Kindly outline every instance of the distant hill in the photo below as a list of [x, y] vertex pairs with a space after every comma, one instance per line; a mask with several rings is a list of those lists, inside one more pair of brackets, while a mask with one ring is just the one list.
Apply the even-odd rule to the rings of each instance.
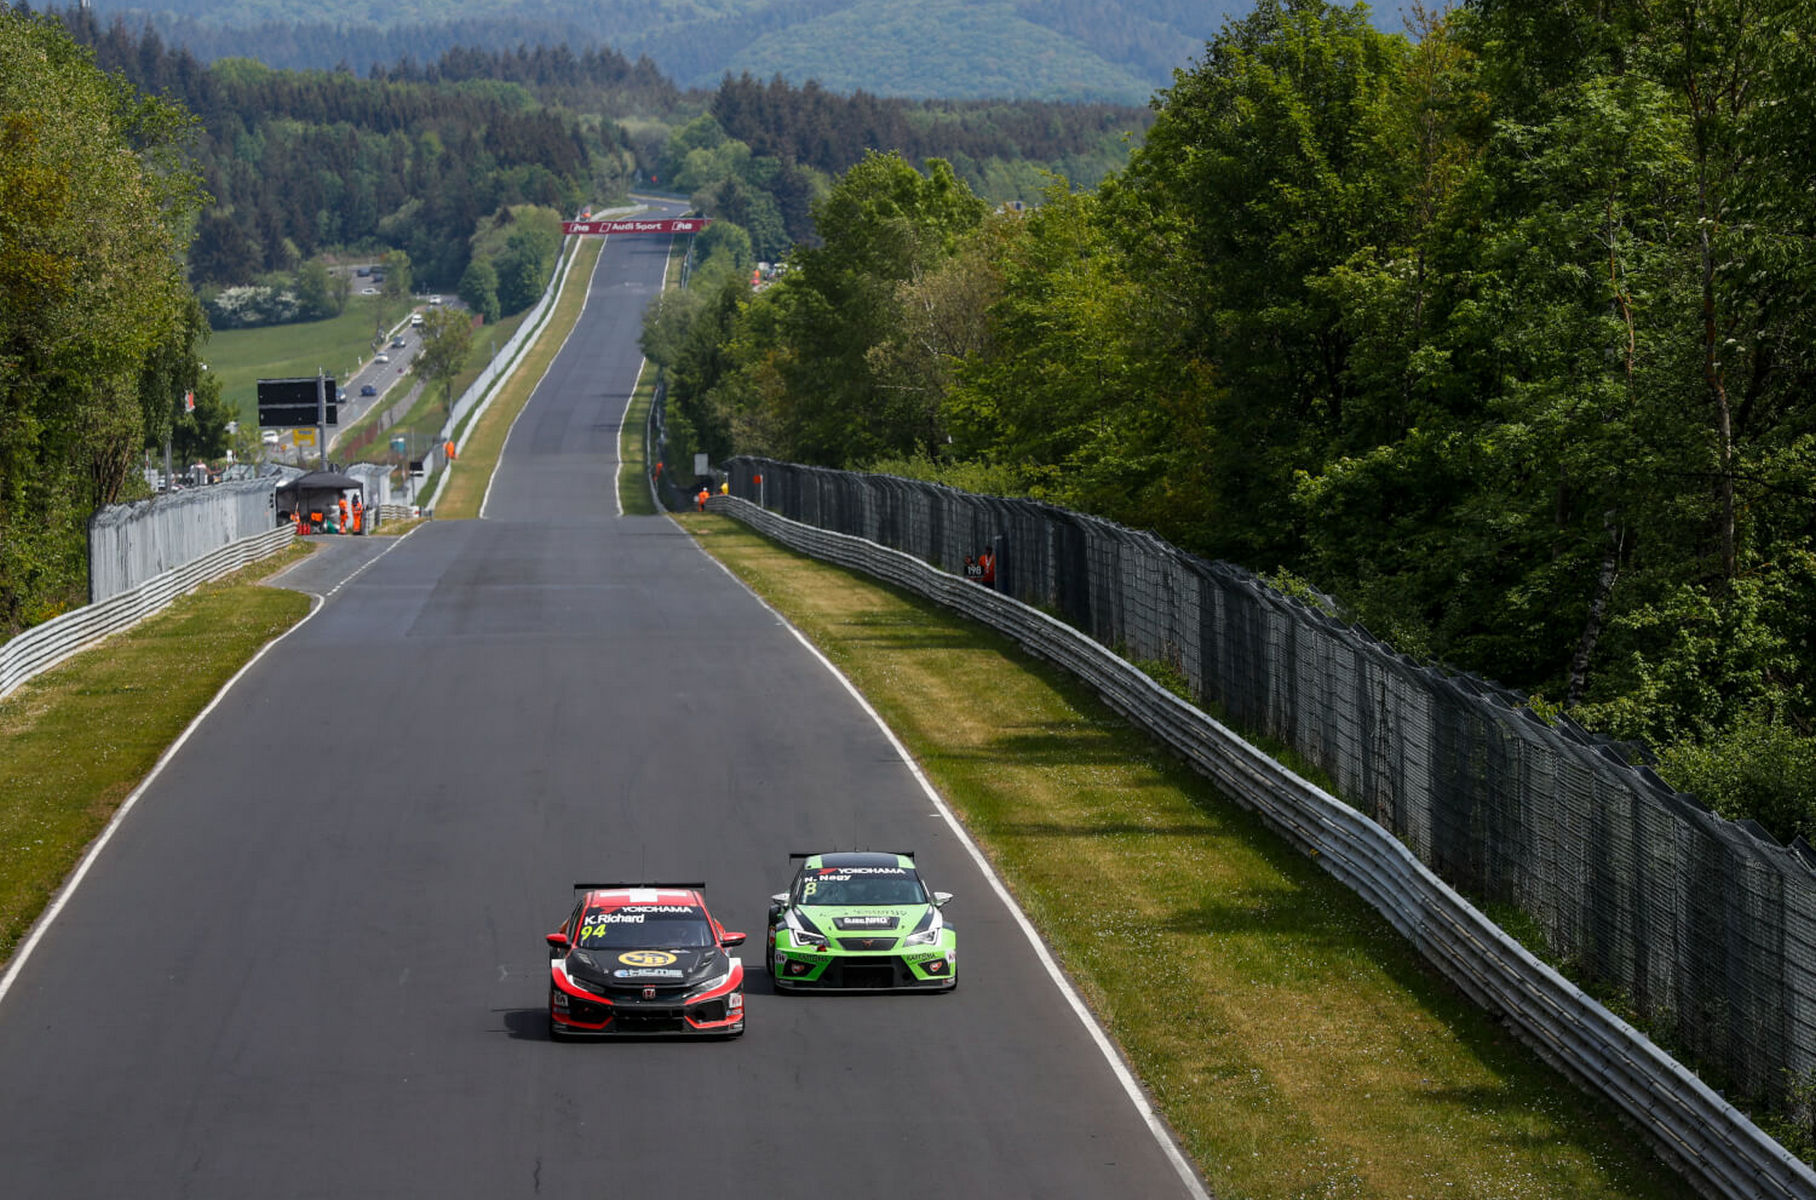
[[[714, 88], [726, 73], [818, 81], [832, 90], [910, 97], [1082, 100], [1142, 104], [1194, 58], [1227, 18], [1248, 11], [1253, 0], [865, 0], [622, 0], [590, 6], [539, 0], [153, 0], [154, 5], [92, 0], [98, 17], [123, 16], [135, 30], [148, 20], [166, 37], [205, 59], [243, 55], [285, 68], [329, 68], [344, 64], [360, 72], [407, 57], [423, 62], [457, 46], [507, 47], [528, 44], [608, 45], [634, 59], [644, 54], [682, 87]], [[1378, 25], [1400, 28], [1399, 2], [1379, 5]]]

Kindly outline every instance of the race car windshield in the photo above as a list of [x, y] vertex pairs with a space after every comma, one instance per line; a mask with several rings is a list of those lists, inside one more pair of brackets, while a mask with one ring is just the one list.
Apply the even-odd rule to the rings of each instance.
[[828, 872], [808, 875], [802, 880], [800, 902], [807, 905], [824, 906], [916, 905], [927, 903], [925, 894], [919, 879], [903, 870], [888, 873]]
[[711, 927], [697, 909], [663, 912], [633, 906], [611, 909], [590, 909], [582, 919], [578, 945], [585, 949], [687, 948], [712, 946], [716, 943]]

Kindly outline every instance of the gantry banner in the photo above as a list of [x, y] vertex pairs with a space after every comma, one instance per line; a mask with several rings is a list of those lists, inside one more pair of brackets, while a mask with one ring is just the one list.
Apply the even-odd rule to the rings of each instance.
[[563, 226], [564, 235], [674, 234], [700, 232], [711, 223], [712, 218], [696, 217], [668, 219], [617, 219], [564, 221]]

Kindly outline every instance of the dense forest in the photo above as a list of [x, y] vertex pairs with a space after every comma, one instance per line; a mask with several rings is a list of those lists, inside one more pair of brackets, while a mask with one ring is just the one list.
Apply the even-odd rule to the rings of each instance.
[[[507, 49], [451, 48], [431, 61], [416, 47], [361, 77], [348, 70], [282, 71], [243, 57], [209, 62], [151, 31], [75, 9], [35, 16], [23, 6], [4, 10], [17, 70], [6, 79], [6, 169], [47, 171], [44, 196], [10, 180], [0, 191], [0, 270], [18, 289], [0, 323], [0, 387], [6, 389], [0, 460], [0, 631], [9, 634], [84, 601], [83, 521], [94, 507], [134, 495], [145, 486], [134, 465], [148, 446], [190, 461], [224, 453], [229, 412], [199, 355], [210, 329], [311, 320], [341, 312], [353, 281], [336, 263], [378, 263], [384, 291], [455, 291], [488, 321], [524, 309], [539, 295], [557, 255], [560, 217], [586, 206], [625, 202], [637, 182], [685, 192], [718, 222], [701, 247], [744, 270], [814, 237], [811, 207], [834, 177], [874, 148], [898, 149], [915, 162], [943, 153], [961, 164], [966, 185], [1001, 200], [1036, 195], [1050, 169], [1092, 182], [1128, 160], [1127, 131], [1145, 128], [1146, 110], [1029, 102], [960, 104], [891, 100], [726, 77], [716, 91], [683, 92], [648, 62], [607, 49], [523, 44]], [[29, 253], [38, 204], [87, 193], [60, 176], [38, 127], [55, 119], [59, 71], [81, 81], [71, 95], [105, 97], [114, 110], [79, 128], [138, 163], [143, 177], [122, 187], [156, 196], [165, 224], [143, 244], [158, 255], [131, 265], [140, 316], [94, 309], [126, 357], [81, 370], [39, 338], [57, 338], [64, 293], [51, 288], [33, 321], [41, 263]], [[106, 280], [110, 270], [57, 243], [55, 268]], [[122, 385], [127, 362], [138, 364], [131, 388]], [[31, 75], [40, 56], [57, 65]]]
[[1006, 194], [984, 182], [992, 164], [1035, 164], [1081, 185], [1095, 185], [1106, 173], [1126, 162], [1130, 137], [1144, 131], [1153, 119], [1149, 109], [1117, 105], [1042, 102], [916, 101], [878, 97], [861, 90], [846, 95], [813, 84], [797, 87], [778, 77], [765, 83], [745, 75], [725, 78], [711, 99], [709, 112], [729, 137], [746, 143], [753, 153], [835, 174], [857, 164], [870, 149], [894, 149], [913, 164], [938, 156], [951, 162], [972, 187], [992, 199], [1034, 199], [1045, 183], [1032, 182], [1026, 196]]
[[[538, 103], [519, 83], [466, 78], [451, 82], [357, 78], [342, 72], [281, 73], [247, 60], [228, 60], [204, 68], [187, 50], [165, 46], [154, 32], [133, 36], [122, 24], [100, 27], [85, 9], [60, 14], [76, 40], [93, 47], [100, 68], [118, 72], [143, 92], [164, 96], [200, 118], [191, 152], [213, 203], [201, 218], [188, 262], [196, 283], [246, 284], [265, 272], [290, 270], [325, 250], [359, 246], [395, 248], [408, 254], [418, 282], [451, 290], [467, 266], [467, 245], [478, 221], [505, 207], [527, 203], [573, 212], [587, 196], [623, 194], [634, 168], [614, 126], [579, 121]], [[561, 52], [564, 63], [592, 72], [599, 89], [632, 91], [652, 86], [629, 62], [595, 55], [589, 63]], [[517, 56], [497, 55], [495, 61], [525, 70]]]
[[874, 154], [842, 175], [814, 208], [819, 240], [761, 293], [709, 260], [692, 289], [652, 311], [645, 346], [670, 378], [671, 428], [688, 447], [920, 474], [1103, 514], [1322, 596], [1409, 654], [1473, 671], [1533, 693], [1532, 707], [1655, 749], [1666, 777], [1732, 816], [1754, 816], [1782, 839], [1816, 834], [1816, 405], [1816, 165], [1805, 145], [1816, 120], [1816, 12], [1801, 2], [1475, 1], [1405, 37], [1321, 0], [1269, 0], [1226, 28], [1156, 102], [1154, 125], [1128, 165], [1091, 191], [1057, 186], [1026, 215], [994, 211], [948, 165]]
[[[633, 59], [643, 57], [683, 87], [709, 89], [726, 75], [783, 76], [799, 86], [813, 80], [831, 89], [923, 98], [1076, 99], [1141, 104], [1201, 47], [1226, 17], [1246, 11], [1247, 0], [1127, 0], [1112, 6], [1081, 0], [937, 0], [906, 6], [876, 0], [649, 0], [583, 8], [547, 0], [466, 0], [455, 18], [446, 4], [403, 2], [378, 7], [344, 0], [165, 0], [119, 4], [100, 0], [106, 17], [123, 16], [136, 25], [150, 17], [165, 37], [189, 47], [203, 59], [252, 56], [276, 68], [367, 70], [405, 57], [436, 58], [449, 49], [478, 45], [612, 45]], [[1377, 5], [1385, 28], [1399, 28], [1398, 4]]]
[[190, 119], [170, 103], [143, 98], [116, 76], [103, 75], [57, 26], [0, 8], [0, 639], [81, 599], [86, 579], [85, 523], [92, 510], [121, 496], [145, 445], [162, 440], [175, 418], [174, 398], [206, 386], [195, 355], [208, 327], [181, 274], [186, 228], [206, 200], [198, 178], [181, 154]]
[[[1047, 170], [1090, 184], [1128, 159], [1127, 134], [1146, 128], [1147, 109], [1098, 105], [909, 101], [726, 77], [715, 92], [683, 93], [649, 65], [604, 48], [521, 46], [506, 50], [451, 49], [430, 63], [407, 56], [362, 78], [345, 71], [282, 72], [242, 58], [205, 65], [189, 50], [77, 8], [59, 14], [72, 36], [95, 50], [96, 62], [148, 93], [167, 97], [201, 119], [192, 152], [213, 203], [201, 219], [189, 260], [197, 284], [244, 285], [338, 248], [404, 251], [418, 283], [451, 291], [468, 268], [469, 242], [480, 220], [524, 203], [572, 213], [582, 203], [621, 200], [635, 180], [689, 192], [713, 216], [750, 228], [759, 256], [777, 258], [813, 233], [808, 204], [831, 176], [877, 148], [897, 149], [917, 163], [937, 154], [953, 160], [971, 187], [997, 199], [1031, 199], [1042, 189]], [[723, 148], [714, 162], [683, 163], [704, 138]], [[719, 123], [716, 132], [687, 123], [705, 111]]]

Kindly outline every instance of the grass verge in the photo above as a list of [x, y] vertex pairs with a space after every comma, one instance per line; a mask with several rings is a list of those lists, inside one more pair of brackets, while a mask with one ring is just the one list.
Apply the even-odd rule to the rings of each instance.
[[299, 593], [258, 586], [256, 582], [310, 552], [307, 543], [298, 545], [188, 594], [131, 629], [33, 679], [0, 702], [0, 904], [0, 963], [7, 959], [113, 813], [186, 726], [258, 649], [306, 615], [310, 598]]
[[618, 477], [619, 500], [626, 515], [655, 515], [658, 511], [651, 495], [649, 473], [647, 425], [654, 394], [657, 371], [651, 364], [645, 363], [627, 409], [619, 440], [621, 468]]
[[518, 361], [471, 432], [461, 456], [436, 496], [435, 514], [438, 519], [476, 519], [487, 488], [500, 457], [508, 431], [579, 318], [604, 240], [586, 237], [576, 252], [578, 257], [568, 275], [550, 318], [534, 345]]
[[964, 820], [1139, 1074], [1218, 1197], [1686, 1197], [1694, 1194], [1606, 1107], [1567, 1083], [1434, 972], [1378, 914], [1062, 672], [1026, 657], [1011, 642], [938, 607], [788, 551], [726, 518], [691, 514], [677, 518], [713, 553], [811, 638], [874, 704]]

